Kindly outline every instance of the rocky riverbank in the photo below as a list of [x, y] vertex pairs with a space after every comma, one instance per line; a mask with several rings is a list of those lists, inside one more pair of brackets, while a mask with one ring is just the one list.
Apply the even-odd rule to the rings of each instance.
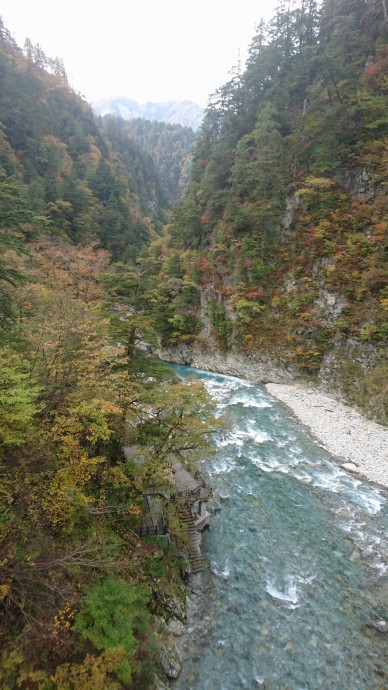
[[388, 431], [383, 426], [368, 420], [352, 408], [347, 406], [315, 388], [311, 388], [305, 384], [298, 382], [291, 384], [269, 383], [265, 386], [269, 393], [290, 408], [300, 422], [306, 425], [323, 446], [332, 454], [338, 457], [342, 462], [342, 467], [347, 470], [362, 475], [368, 479], [383, 486], [388, 488]]
[[359, 474], [384, 487], [388, 487], [388, 430], [379, 424], [365, 418], [353, 408], [347, 406], [321, 390], [318, 386], [311, 387], [302, 381], [300, 373], [293, 367], [262, 352], [245, 355], [232, 351], [226, 353], [215, 349], [202, 350], [199, 346], [190, 344], [162, 350], [158, 352], [161, 359], [213, 372], [235, 376], [260, 384], [265, 384], [269, 393], [288, 406], [299, 420], [306, 425], [324, 447], [342, 462], [342, 467], [348, 471]]
[[162, 348], [155, 352], [162, 360], [191, 367], [202, 370], [238, 377], [259, 384], [271, 382], [282, 383], [287, 383], [301, 378], [301, 375], [295, 367], [263, 351], [246, 354], [233, 350], [225, 352], [214, 347], [205, 349], [195, 343]]

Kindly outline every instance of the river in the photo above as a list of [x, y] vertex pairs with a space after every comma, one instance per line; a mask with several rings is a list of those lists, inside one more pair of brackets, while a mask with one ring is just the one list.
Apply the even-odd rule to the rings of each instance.
[[195, 597], [189, 631], [180, 641], [184, 659], [183, 671], [172, 685], [174, 690], [233, 690], [261, 688], [272, 690], [378, 690], [388, 687], [387, 635], [374, 628], [375, 622], [388, 620], [387, 568], [388, 558], [388, 493], [343, 471], [338, 464], [283, 407], [260, 387], [243, 380], [175, 366], [175, 371], [182, 377], [193, 374], [203, 380], [208, 390], [217, 401], [219, 414], [227, 412], [232, 420], [231, 430], [218, 439], [218, 453], [202, 463], [201, 470], [214, 491], [213, 512], [210, 528], [204, 532], [202, 549], [207, 572], [191, 577], [192, 592], [203, 591], [202, 597]]

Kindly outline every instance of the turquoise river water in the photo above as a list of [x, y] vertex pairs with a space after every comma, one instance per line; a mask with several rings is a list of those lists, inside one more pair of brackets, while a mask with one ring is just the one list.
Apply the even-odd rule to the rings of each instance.
[[379, 690], [388, 687], [387, 635], [376, 630], [374, 623], [388, 620], [388, 546], [387, 542], [388, 512], [387, 492], [342, 470], [337, 461], [277, 402], [258, 386], [242, 380], [176, 366], [175, 371], [182, 377], [193, 374], [203, 380], [208, 390], [217, 401], [219, 414], [228, 411], [233, 423], [230, 431], [218, 439], [218, 453], [204, 462], [201, 469], [214, 491], [213, 510], [210, 528], [203, 533], [203, 553], [207, 568], [206, 572], [192, 577], [190, 586], [202, 590], [189, 632], [181, 641], [184, 659], [183, 671], [172, 686], [175, 690], [233, 690], [263, 688], [274, 690]]

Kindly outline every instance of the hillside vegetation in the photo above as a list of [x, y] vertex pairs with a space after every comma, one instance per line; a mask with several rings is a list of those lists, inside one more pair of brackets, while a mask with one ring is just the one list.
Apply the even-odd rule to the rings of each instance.
[[[151, 158], [113, 121], [105, 132], [86, 103], [69, 88], [62, 62], [47, 58], [40, 47], [27, 42], [23, 53], [0, 22], [0, 632], [0, 687], [5, 690], [113, 690], [150, 687], [160, 666], [160, 635], [154, 615], [167, 617], [170, 599], [179, 604], [185, 595], [180, 576], [184, 563], [185, 536], [173, 506], [167, 506], [165, 515], [174, 543], [158, 538], [139, 539], [146, 490], [173, 491], [172, 462], [191, 463], [212, 449], [212, 434], [219, 428], [210, 399], [200, 383], [182, 384], [168, 368], [150, 359], [136, 346], [145, 333], [149, 341], [156, 340], [151, 319], [133, 312], [126, 297], [134, 283], [126, 264], [158, 236], [166, 216], [162, 187]], [[125, 459], [124, 446], [134, 447], [143, 465]]]
[[189, 187], [164, 236], [150, 247], [154, 273], [159, 271], [160, 284], [151, 291], [145, 280], [143, 308], [148, 309], [158, 325], [162, 345], [172, 347], [186, 342], [197, 348], [251, 354], [265, 351], [300, 375], [320, 380], [382, 421], [386, 418], [387, 398], [386, 344], [387, 340], [386, 244], [387, 238], [387, 12], [384, 0], [327, 0], [321, 5], [303, 1], [282, 4], [269, 24], [260, 23], [250, 46], [246, 69], [236, 67], [229, 81], [212, 96], [196, 146]]
[[192, 129], [178, 124], [171, 124], [141, 119], [135, 119], [128, 121], [107, 115], [102, 118], [102, 127], [111, 139], [112, 128], [120, 128], [123, 134], [118, 141], [119, 150], [122, 149], [122, 139], [127, 137], [135, 142], [145, 152], [152, 158], [169, 202], [174, 204], [181, 198], [188, 184], [193, 150], [196, 137]]

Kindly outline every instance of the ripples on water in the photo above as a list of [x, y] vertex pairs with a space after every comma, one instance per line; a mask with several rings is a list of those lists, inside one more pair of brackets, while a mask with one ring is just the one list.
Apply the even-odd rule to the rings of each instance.
[[388, 522], [387, 493], [344, 472], [335, 460], [260, 387], [238, 379], [176, 367], [180, 375], [194, 374], [200, 377], [217, 402], [219, 414], [227, 410], [233, 421], [233, 429], [218, 441], [218, 453], [203, 464], [202, 470], [214, 490], [213, 515], [210, 529], [204, 533], [203, 552], [209, 571], [191, 579], [206, 589], [205, 597], [191, 624], [195, 631], [183, 639], [184, 669], [174, 685], [174, 690], [231, 690], [261, 688], [276, 690], [377, 690], [388, 688], [387, 635], [377, 632], [370, 623], [388, 619], [387, 577], [388, 547], [386, 538]]

